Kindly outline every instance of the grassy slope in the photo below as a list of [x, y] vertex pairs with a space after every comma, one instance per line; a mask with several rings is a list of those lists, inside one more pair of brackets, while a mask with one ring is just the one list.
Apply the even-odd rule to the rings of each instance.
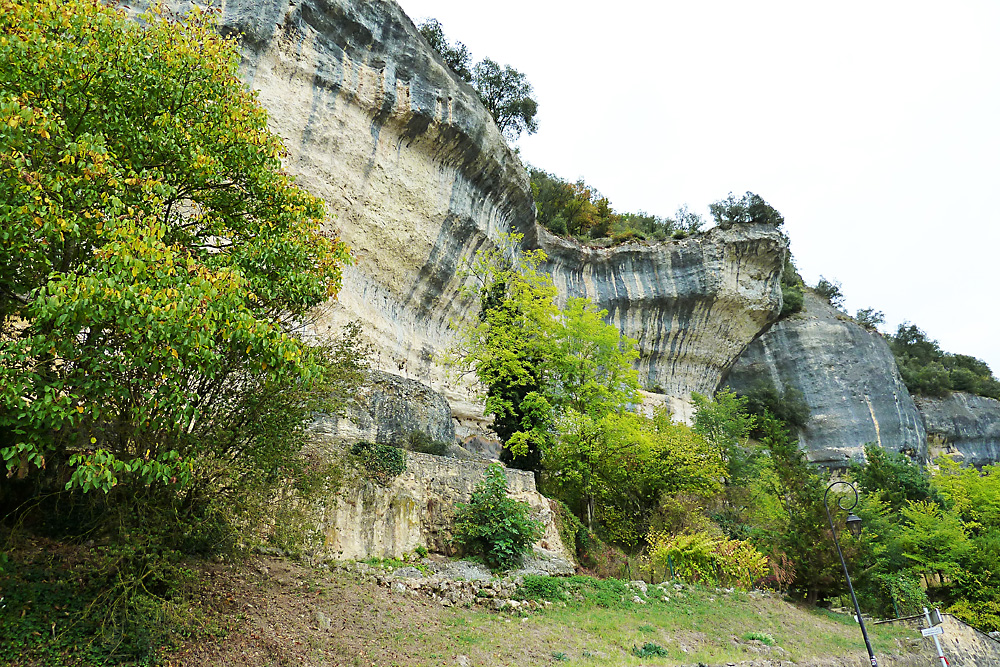
[[[193, 641], [173, 654], [171, 663], [186, 665], [350, 665], [381, 666], [454, 665], [465, 655], [470, 665], [683, 665], [741, 663], [764, 665], [793, 660], [796, 664], [868, 665], [858, 626], [843, 617], [790, 604], [770, 596], [691, 589], [670, 596], [670, 600], [603, 609], [588, 603], [555, 604], [545, 610], [523, 616], [472, 609], [446, 608], [422, 597], [387, 590], [348, 574], [320, 572], [273, 559], [227, 581], [242, 621], [238, 630], [220, 642]], [[896, 629], [876, 629], [872, 633], [881, 664], [894, 664], [884, 658], [910, 648], [912, 634]], [[631, 650], [650, 641], [666, 649], [667, 657], [636, 657]], [[777, 643], [774, 648], [742, 637], [747, 632], [769, 633]]]

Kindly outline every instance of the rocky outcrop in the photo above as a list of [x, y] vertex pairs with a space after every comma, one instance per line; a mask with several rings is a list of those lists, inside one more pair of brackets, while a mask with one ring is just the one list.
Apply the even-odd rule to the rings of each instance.
[[419, 432], [428, 436], [431, 440], [451, 444], [455, 442], [455, 433], [450, 406], [445, 397], [419, 382], [380, 371], [371, 371], [343, 416], [323, 415], [313, 424], [312, 431], [328, 440], [344, 443], [351, 443], [363, 440], [385, 444], [400, 444], [405, 442], [413, 432]]
[[898, 372], [893, 355], [882, 337], [866, 330], [813, 293], [806, 292], [804, 311], [778, 322], [752, 344], [733, 367], [726, 382], [736, 390], [747, 390], [760, 379], [770, 380], [778, 388], [789, 385], [803, 394], [811, 412], [808, 422], [799, 435], [800, 443], [810, 460], [822, 465], [837, 468], [847, 466], [851, 459], [862, 460], [864, 443], [874, 442], [890, 451], [906, 451], [922, 460], [926, 460], [926, 436], [923, 421]]
[[923, 418], [929, 441], [930, 455], [949, 454], [970, 465], [980, 466], [1000, 461], [1000, 401], [970, 394], [956, 392], [945, 398], [916, 397], [916, 404]]
[[[345, 485], [330, 506], [321, 510], [320, 532], [323, 536], [320, 552], [338, 559], [363, 559], [371, 557], [401, 557], [411, 553], [418, 547], [441, 553], [451, 553], [450, 536], [457, 504], [469, 501], [474, 488], [481, 479], [488, 464], [484, 462], [464, 461], [418, 453], [407, 452], [407, 469], [386, 487], [363, 479]], [[518, 470], [506, 470], [510, 497], [527, 502], [544, 526], [544, 534], [535, 546], [551, 556], [566, 561], [571, 560], [560, 539], [549, 501], [537, 492], [532, 473]]]
[[459, 296], [461, 264], [481, 248], [490, 247], [502, 232], [520, 232], [528, 246], [544, 248], [552, 257], [547, 266], [564, 295], [587, 295], [605, 308], [624, 333], [640, 341], [643, 383], [667, 393], [683, 417], [690, 391], [711, 392], [738, 353], [775, 314], [780, 304], [776, 277], [784, 259], [785, 239], [773, 229], [750, 227], [714, 231], [692, 239], [652, 246], [637, 244], [606, 250], [589, 250], [551, 236], [536, 226], [527, 173], [468, 84], [456, 78], [396, 4], [387, 0], [229, 0], [222, 6], [222, 31], [242, 36], [245, 78], [270, 112], [272, 128], [285, 139], [289, 152], [285, 167], [309, 190], [325, 199], [335, 228], [354, 251], [357, 263], [345, 272], [343, 290], [315, 330], [320, 336], [351, 320], [360, 320], [376, 352], [377, 368], [419, 381], [445, 394], [453, 407], [461, 439], [477, 433], [482, 411], [473, 387], [450, 376], [438, 360], [451, 341], [449, 323], [467, 314], [476, 304]]
[[780, 273], [787, 251], [787, 239], [775, 227], [764, 225], [736, 225], [728, 229], [715, 228], [705, 234], [675, 242], [654, 245], [634, 244], [607, 249], [585, 248], [540, 229], [539, 244], [550, 257], [543, 268], [551, 274], [562, 298], [584, 296], [608, 311], [610, 320], [626, 335], [638, 341], [640, 381], [649, 389], [667, 395], [673, 414], [686, 420], [691, 417], [689, 398], [692, 391], [711, 396], [731, 364], [763, 328], [776, 319], [781, 306]]

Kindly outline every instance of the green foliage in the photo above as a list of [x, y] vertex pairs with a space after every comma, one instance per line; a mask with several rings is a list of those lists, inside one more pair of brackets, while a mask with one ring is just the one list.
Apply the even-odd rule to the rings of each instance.
[[211, 14], [196, 10], [176, 21], [156, 9], [137, 22], [95, 0], [76, 0], [67, 4], [10, 2], [6, 10], [7, 36], [0, 51], [0, 115], [7, 119], [0, 140], [0, 214], [4, 262], [0, 266], [0, 310], [5, 344], [0, 350], [0, 427], [12, 435], [1, 451], [8, 469], [22, 475], [68, 465], [70, 487], [107, 493], [116, 487], [169, 487], [168, 495], [223, 476], [220, 466], [246, 474], [265, 452], [284, 445], [272, 423], [274, 405], [300, 399], [324, 377], [322, 354], [296, 337], [293, 322], [339, 289], [342, 266], [351, 260], [343, 243], [322, 232], [323, 206], [280, 170], [284, 146], [268, 131], [266, 113], [238, 79], [239, 53], [234, 42], [218, 37]]
[[864, 447], [865, 460], [864, 464], [853, 462], [851, 468], [851, 473], [860, 491], [877, 496], [893, 511], [898, 511], [904, 507], [908, 501], [922, 501], [936, 499], [937, 495], [930, 485], [930, 477], [926, 470], [901, 452], [890, 452], [872, 443], [867, 443]]
[[694, 431], [719, 448], [726, 465], [726, 476], [727, 484], [743, 487], [753, 474], [759, 459], [760, 451], [749, 444], [749, 436], [757, 420], [747, 412], [747, 398], [738, 396], [726, 387], [717, 393], [714, 401], [697, 393], [692, 393], [692, 400], [696, 408], [694, 423]]
[[735, 224], [766, 224], [779, 228], [785, 220], [781, 214], [758, 195], [747, 191], [744, 196], [738, 199], [731, 192], [726, 199], [714, 202], [709, 206], [710, 212], [716, 222], [721, 228], [726, 229]]
[[782, 421], [789, 427], [798, 429], [805, 426], [810, 416], [810, 409], [802, 392], [788, 384], [784, 386], [783, 390], [779, 390], [769, 377], [762, 377], [755, 381], [752, 386], [740, 395], [746, 399], [745, 408], [749, 414], [762, 419], [766, 412]]
[[671, 535], [661, 532], [653, 532], [648, 536], [649, 556], [654, 566], [665, 572], [672, 566], [675, 575], [690, 583], [730, 586], [748, 590], [759, 580], [765, 576], [768, 570], [768, 559], [748, 542], [728, 539], [702, 532], [686, 533]]
[[533, 88], [523, 73], [508, 65], [502, 66], [487, 57], [474, 66], [472, 74], [472, 83], [484, 105], [490, 112], [502, 134], [510, 140], [516, 140], [523, 133], [534, 134], [538, 128], [536, 117], [539, 103], [534, 99]]
[[817, 294], [825, 299], [835, 308], [840, 309], [843, 307], [844, 298], [841, 283], [835, 279], [829, 280], [822, 275], [814, 289]]
[[351, 454], [357, 458], [359, 463], [366, 472], [367, 476], [382, 486], [386, 486], [406, 470], [406, 459], [405, 452], [397, 447], [364, 441], [360, 441], [351, 446]]
[[446, 38], [441, 23], [437, 20], [432, 18], [425, 21], [418, 26], [418, 30], [427, 42], [429, 46], [440, 54], [451, 69], [463, 80], [471, 83], [474, 78], [470, 69], [471, 59], [471, 54], [465, 45], [459, 41], [451, 45]]
[[878, 327], [886, 321], [883, 313], [872, 308], [864, 308], [857, 311], [854, 318], [859, 325], [872, 332], [877, 332]]
[[754, 640], [759, 641], [769, 646], [775, 646], [776, 642], [773, 637], [773, 636], [768, 633], [751, 631], [743, 633], [742, 638], [745, 640], [750, 641]]
[[791, 252], [786, 258], [781, 277], [782, 307], [778, 318], [783, 318], [801, 311], [804, 305], [803, 282], [795, 267]]
[[899, 325], [896, 333], [888, 339], [902, 377], [907, 387], [912, 393], [933, 396], [945, 396], [951, 391], [962, 391], [992, 398], [1000, 399], [1000, 384], [986, 363], [971, 356], [947, 353], [941, 350], [937, 342], [929, 339], [925, 333], [913, 324], [904, 323]]
[[431, 48], [438, 52], [457, 76], [473, 86], [484, 105], [492, 116], [502, 134], [510, 140], [517, 140], [523, 131], [530, 135], [537, 132], [537, 102], [534, 98], [533, 88], [524, 74], [509, 65], [502, 66], [486, 57], [470, 69], [472, 55], [462, 42], [449, 43], [438, 20], [432, 18], [421, 23], [418, 29]]
[[670, 657], [669, 651], [660, 645], [650, 642], [645, 642], [642, 647], [633, 646], [632, 653], [636, 656], [641, 658], [654, 657]]
[[672, 238], [682, 238], [699, 232], [704, 223], [701, 216], [690, 211], [686, 205], [678, 209], [674, 218], [666, 218], [642, 212], [636, 213], [617, 213], [611, 207], [610, 201], [581, 179], [573, 183], [534, 167], [529, 167], [529, 175], [539, 224], [559, 235], [593, 239], [611, 238], [614, 245], [631, 240], [647, 240], [662, 241]]
[[430, 435], [423, 431], [419, 430], [413, 430], [399, 442], [399, 446], [411, 451], [439, 456], [444, 456], [449, 448], [450, 442], [444, 441], [434, 440]]
[[781, 288], [782, 294], [782, 308], [779, 315], [780, 319], [801, 311], [804, 305], [804, 294], [801, 286], [782, 284]]
[[472, 553], [481, 555], [489, 567], [504, 570], [512, 569], [520, 563], [523, 555], [542, 534], [542, 523], [531, 516], [531, 510], [527, 503], [508, 498], [508, 485], [505, 471], [501, 465], [494, 463], [489, 466], [473, 492], [469, 504], [460, 504], [455, 520], [454, 541]]
[[526, 575], [522, 584], [514, 593], [513, 598], [521, 600], [545, 600], [553, 602], [564, 602], [569, 605], [590, 606], [612, 609], [626, 608], [634, 594], [624, 581], [614, 578], [601, 579], [587, 576], [552, 577], [546, 576]]

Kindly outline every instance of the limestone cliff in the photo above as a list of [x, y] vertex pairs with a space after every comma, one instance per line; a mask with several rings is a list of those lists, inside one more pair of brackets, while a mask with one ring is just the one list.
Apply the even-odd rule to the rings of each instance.
[[736, 225], [728, 229], [715, 228], [705, 234], [679, 241], [653, 245], [633, 244], [607, 249], [585, 248], [540, 229], [539, 244], [550, 257], [544, 268], [550, 273], [562, 297], [585, 296], [609, 311], [609, 318], [624, 334], [638, 340], [640, 380], [646, 387], [667, 396], [675, 416], [691, 418], [689, 398], [692, 391], [711, 396], [724, 373], [759, 332], [776, 318], [781, 306], [780, 273], [787, 250], [787, 240], [776, 228], [764, 225]]
[[610, 311], [612, 320], [640, 343], [642, 379], [649, 388], [660, 386], [683, 416], [690, 391], [712, 392], [722, 373], [781, 306], [777, 280], [787, 243], [774, 229], [745, 226], [660, 245], [634, 245], [595, 251], [554, 237], [535, 225], [533, 202], [525, 170], [470, 87], [452, 74], [397, 5], [389, 0], [229, 0], [223, 4], [223, 31], [242, 35], [245, 79], [269, 110], [273, 129], [285, 139], [289, 152], [286, 166], [304, 186], [327, 201], [334, 225], [353, 250], [358, 262], [346, 272], [343, 291], [322, 321], [319, 332], [357, 318], [377, 350], [377, 368], [422, 382], [446, 394], [460, 422], [459, 436], [468, 435], [482, 411], [470, 387], [451, 378], [437, 360], [450, 341], [449, 323], [476, 306], [459, 298], [459, 265], [506, 231], [523, 233], [527, 245], [544, 248], [552, 258], [547, 265], [563, 295], [586, 295]]
[[806, 292], [804, 311], [778, 322], [751, 345], [734, 366], [726, 382], [735, 389], [748, 389], [760, 378], [770, 379], [778, 388], [788, 384], [802, 392], [810, 409], [810, 419], [798, 437], [810, 460], [829, 467], [845, 467], [851, 459], [861, 460], [863, 444], [873, 442], [891, 451], [908, 451], [922, 460], [926, 458], [926, 436], [923, 421], [899, 374], [892, 354], [882, 337], [865, 329], [812, 292]]
[[928, 436], [931, 456], [944, 453], [955, 455], [957, 459], [972, 465], [979, 466], [1000, 461], [1000, 401], [970, 394], [956, 392], [945, 398], [917, 397], [916, 404], [921, 413]]

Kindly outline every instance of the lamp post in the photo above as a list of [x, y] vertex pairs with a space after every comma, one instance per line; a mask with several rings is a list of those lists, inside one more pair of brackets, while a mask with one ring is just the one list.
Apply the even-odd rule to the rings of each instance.
[[865, 643], [870, 659], [871, 667], [879, 667], [873, 652], [866, 628], [841, 549], [832, 517], [827, 500], [830, 490], [839, 485], [846, 485], [854, 492], [854, 502], [848, 507], [844, 507], [842, 503], [843, 498], [837, 498], [837, 505], [840, 509], [850, 512], [846, 522], [848, 530], [856, 537], [860, 536], [862, 525], [862, 519], [851, 512], [857, 504], [859, 499], [857, 490], [851, 483], [844, 481], [835, 481], [829, 485], [824, 495], [824, 504], [839, 557], [841, 561], [850, 594]]

